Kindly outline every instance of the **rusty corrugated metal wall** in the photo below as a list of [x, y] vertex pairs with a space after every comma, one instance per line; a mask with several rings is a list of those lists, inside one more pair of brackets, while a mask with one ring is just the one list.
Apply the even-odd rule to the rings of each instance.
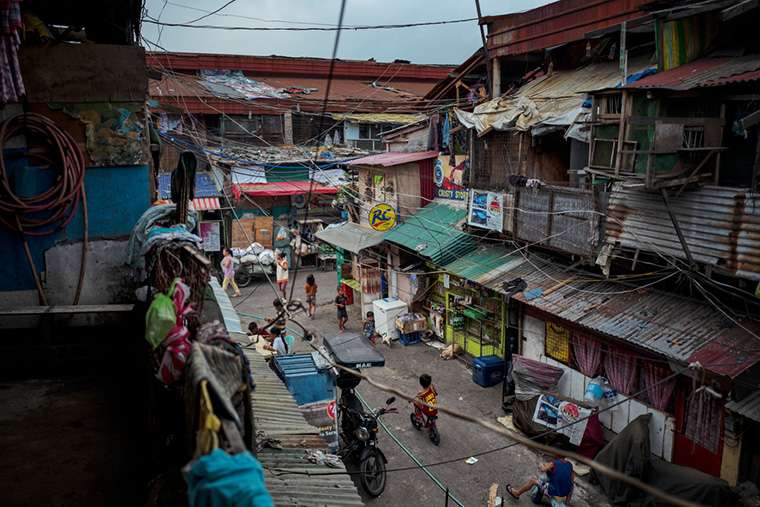
[[[687, 189], [677, 198], [673, 197], [669, 199], [692, 256], [696, 262], [726, 269], [734, 276], [760, 281], [760, 195], [743, 189], [707, 186], [697, 189]], [[622, 247], [660, 253], [682, 259], [686, 258], [659, 192], [627, 188], [619, 183], [613, 187], [609, 201], [605, 242], [620, 242]]]

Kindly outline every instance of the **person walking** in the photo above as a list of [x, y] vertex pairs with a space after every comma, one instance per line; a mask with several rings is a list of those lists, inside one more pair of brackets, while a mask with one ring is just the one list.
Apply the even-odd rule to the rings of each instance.
[[288, 282], [288, 263], [286, 259], [286, 255], [280, 251], [277, 255], [277, 282], [280, 290], [282, 294], [282, 300], [285, 304], [287, 301], [286, 291]]
[[337, 295], [334, 301], [334, 304], [337, 308], [337, 312], [339, 332], [341, 333], [345, 332], [345, 325], [348, 319], [348, 316], [346, 306], [346, 302], [347, 298], [344, 294], [344, 290], [342, 285], [337, 287]]
[[304, 287], [308, 309], [308, 315], [311, 319], [315, 319], [316, 305], [316, 301], [317, 285], [313, 274], [309, 274], [306, 279], [306, 283]]
[[222, 290], [226, 291], [228, 285], [231, 285], [235, 292], [234, 297], [240, 297], [241, 295], [239, 289], [234, 280], [234, 276], [235, 272], [234, 267], [234, 263], [230, 249], [225, 247], [223, 250], [224, 257], [221, 263], [221, 265], [224, 275], [222, 286]]

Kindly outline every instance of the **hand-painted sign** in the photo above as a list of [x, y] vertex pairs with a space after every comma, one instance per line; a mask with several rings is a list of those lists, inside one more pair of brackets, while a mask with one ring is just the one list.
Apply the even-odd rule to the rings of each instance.
[[371, 227], [379, 231], [386, 231], [395, 225], [396, 221], [396, 214], [393, 208], [387, 204], [382, 203], [376, 205], [370, 210], [368, 220]]
[[466, 155], [455, 155], [455, 166], [449, 166], [450, 156], [438, 157], [435, 161], [433, 171], [433, 178], [435, 186], [435, 197], [440, 198], [456, 200], [466, 200], [468, 192], [462, 186], [462, 177]]

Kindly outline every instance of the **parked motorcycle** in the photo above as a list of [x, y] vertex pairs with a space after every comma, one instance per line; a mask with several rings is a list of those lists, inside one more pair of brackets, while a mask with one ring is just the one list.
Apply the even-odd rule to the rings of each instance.
[[434, 415], [430, 416], [426, 416], [422, 411], [422, 406], [414, 403], [415, 410], [410, 416], [411, 422], [415, 429], [420, 430], [423, 426], [427, 428], [429, 437], [431, 441], [434, 445], [438, 445], [440, 442], [440, 436], [437, 429], [437, 416]]
[[343, 445], [339, 455], [344, 460], [350, 456], [358, 456], [361, 483], [364, 489], [369, 495], [377, 497], [382, 494], [386, 484], [386, 468], [387, 460], [383, 452], [379, 449], [377, 441], [378, 423], [379, 417], [390, 412], [396, 412], [397, 408], [388, 408], [395, 401], [395, 397], [389, 398], [386, 402], [386, 407], [382, 407], [371, 413], [365, 413], [361, 403], [354, 391], [354, 387], [358, 384], [360, 379], [352, 375], [340, 374], [337, 385], [341, 388], [341, 396], [339, 401], [340, 435]]

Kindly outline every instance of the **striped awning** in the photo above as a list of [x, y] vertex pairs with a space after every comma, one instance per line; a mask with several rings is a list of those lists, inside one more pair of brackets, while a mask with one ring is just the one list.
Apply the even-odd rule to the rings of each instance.
[[216, 210], [220, 209], [220, 204], [218, 198], [197, 198], [191, 202], [189, 207], [191, 210], [200, 211]]
[[[190, 204], [189, 209], [195, 211], [199, 211], [220, 210], [220, 203], [218, 198], [198, 198], [191, 201]], [[167, 199], [163, 199], [153, 203], [153, 205], [164, 204], [174, 204], [171, 200]]]

